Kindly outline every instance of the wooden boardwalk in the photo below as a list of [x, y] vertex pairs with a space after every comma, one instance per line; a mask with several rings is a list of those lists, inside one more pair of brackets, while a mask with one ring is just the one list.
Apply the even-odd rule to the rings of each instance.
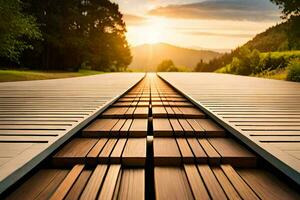
[[291, 82], [272, 80], [250, 77], [221, 74], [207, 73], [159, 73], [160, 76], [180, 91], [187, 97], [197, 104], [208, 114], [216, 120], [255, 151], [299, 184], [300, 184], [300, 84]]
[[299, 192], [296, 185], [291, 183], [289, 178], [285, 176], [279, 176], [277, 169], [266, 165], [266, 161], [255, 152], [250, 149], [174, 89], [159, 78], [151, 73], [95, 118], [44, 160], [44, 164], [35, 168], [35, 170], [3, 195], [4, 199], [22, 200], [33, 199], [134, 199], [142, 200], [147, 199], [265, 199], [299, 199]]
[[75, 78], [35, 81], [0, 83], [0, 193], [34, 167], [91, 120], [116, 99], [144, 77], [144, 73], [113, 73], [107, 74]]

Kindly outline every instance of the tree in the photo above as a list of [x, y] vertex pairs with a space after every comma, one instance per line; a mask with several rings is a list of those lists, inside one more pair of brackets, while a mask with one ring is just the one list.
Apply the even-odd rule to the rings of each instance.
[[255, 49], [251, 52], [250, 59], [250, 63], [251, 61], [250, 65], [252, 70], [252, 73], [257, 73], [258, 70], [259, 72], [260, 56], [260, 52], [256, 49]]
[[282, 9], [283, 17], [284, 18], [289, 18], [291, 16], [299, 16], [300, 14], [300, 1], [298, 0], [271, 0], [271, 2], [272, 2], [279, 6], [280, 9]]
[[107, 0], [42, 0], [25, 0], [31, 5], [27, 12], [34, 13], [40, 23], [44, 41], [34, 44], [39, 51], [34, 55], [29, 52], [24, 56], [28, 66], [29, 65], [41, 66], [45, 69], [49, 69], [78, 70], [83, 63], [90, 65], [92, 69], [104, 71], [117, 71], [126, 70], [132, 59], [129, 46], [125, 37], [126, 27], [119, 10], [118, 5]]
[[172, 60], [163, 60], [157, 67], [157, 71], [160, 72], [178, 72], [178, 69], [174, 64]]
[[0, 57], [7, 59], [14, 62], [19, 62], [19, 59], [23, 51], [27, 49], [32, 49], [33, 47], [29, 42], [30, 40], [41, 39], [41, 33], [36, 22], [36, 20], [32, 15], [24, 14], [23, 11], [23, 3], [18, 0], [0, 0]]

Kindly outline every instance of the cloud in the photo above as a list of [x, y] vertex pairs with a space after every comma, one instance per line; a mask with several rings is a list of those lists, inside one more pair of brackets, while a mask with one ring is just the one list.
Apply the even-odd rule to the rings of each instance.
[[158, 7], [149, 11], [148, 14], [158, 16], [173, 18], [203, 19], [226, 20], [236, 20], [259, 21], [269, 21], [278, 20], [280, 15], [279, 9], [274, 5], [269, 2], [269, 0], [206, 0], [206, 1], [195, 3], [179, 5], [170, 5], [163, 7]]
[[125, 21], [127, 25], [141, 25], [146, 23], [147, 22], [147, 18], [135, 15], [129, 14], [124, 14], [124, 21]]

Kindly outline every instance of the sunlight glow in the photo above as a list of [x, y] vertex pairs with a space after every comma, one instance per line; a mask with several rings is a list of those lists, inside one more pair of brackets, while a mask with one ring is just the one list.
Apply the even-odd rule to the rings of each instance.
[[150, 44], [158, 43], [163, 41], [164, 37], [164, 22], [162, 19], [156, 18], [154, 18], [149, 20], [149, 23], [145, 24], [144, 26], [140, 27], [140, 33], [144, 38], [145, 43]]

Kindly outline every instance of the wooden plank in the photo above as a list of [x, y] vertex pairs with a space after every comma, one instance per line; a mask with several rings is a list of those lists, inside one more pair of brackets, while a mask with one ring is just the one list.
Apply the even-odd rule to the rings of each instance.
[[193, 107], [178, 107], [181, 111], [183, 116], [187, 118], [205, 118], [205, 114], [204, 113], [200, 111], [200, 109]]
[[173, 107], [172, 110], [173, 108], [176, 117], [179, 118], [184, 118], [184, 114], [180, 109], [179, 107]]
[[97, 165], [87, 184], [80, 197], [81, 200], [92, 200], [96, 199], [97, 195], [105, 176], [106, 172], [108, 168], [107, 165]]
[[[122, 115], [123, 117], [128, 118], [132, 118], [135, 110], [137, 108], [135, 107], [129, 107], [125, 114]], [[120, 117], [122, 116], [117, 116]]]
[[193, 129], [186, 119], [178, 119], [178, 120], [184, 131], [185, 136], [196, 136], [194, 135], [194, 131]]
[[209, 163], [213, 165], [217, 165], [220, 164], [221, 158], [221, 157], [218, 153], [211, 145], [208, 141], [207, 139], [198, 139], [199, 142], [201, 146], [204, 150], [208, 157], [208, 159]]
[[142, 101], [140, 100], [137, 105], [139, 107], [145, 107], [146, 108], [147, 107], [148, 109], [149, 105], [149, 98], [146, 102], [146, 100]]
[[98, 199], [112, 199], [112, 198], [114, 194], [115, 189], [121, 168], [121, 165], [112, 164], [114, 165], [110, 165], [102, 187], [100, 193], [98, 197]]
[[112, 138], [110, 140], [109, 138], [105, 145], [103, 149], [101, 151], [98, 157], [98, 162], [101, 163], [107, 163], [109, 162], [109, 158], [118, 140], [119, 139]]
[[124, 116], [127, 112], [129, 108], [127, 107], [110, 107], [112, 108], [108, 108], [103, 114], [102, 112], [102, 117], [105, 118], [119, 118]]
[[221, 156], [221, 163], [226, 164], [231, 164], [232, 166], [239, 167], [254, 167], [256, 166], [257, 158], [254, 154], [249, 151], [238, 143], [232, 139], [228, 138], [211, 138], [207, 140], [210, 142], [210, 143]]
[[107, 138], [100, 138], [98, 141], [90, 151], [87, 155], [86, 158], [88, 164], [91, 165], [96, 165], [97, 161], [97, 158], [100, 153], [108, 140]]
[[196, 138], [187, 138], [187, 140], [195, 157], [196, 164], [197, 163], [207, 163], [208, 161], [208, 157], [205, 152]]
[[[38, 194], [38, 196], [34, 199], [49, 199], [53, 193], [54, 193], [56, 189], [64, 179], [68, 173], [69, 170], [59, 170], [58, 174], [54, 177], [52, 181], [44, 188], [42, 192]], [[33, 187], [35, 187], [34, 185]]]
[[194, 165], [189, 165], [185, 164], [184, 167], [185, 172], [187, 176], [189, 183], [195, 199], [200, 200], [209, 200], [210, 198], [210, 197], [203, 181], [199, 174], [196, 166]]
[[225, 130], [217, 125], [216, 123], [209, 119], [196, 119], [197, 123], [203, 128], [207, 137], [222, 137], [226, 136], [225, 134]]
[[209, 192], [212, 199], [227, 199], [227, 198], [223, 190], [218, 181], [214, 175], [212, 171], [208, 165], [197, 165], [200, 175], [202, 178], [205, 184], [207, 189]]
[[84, 168], [84, 165], [75, 165], [62, 182], [56, 190], [52, 195], [50, 199], [51, 200], [63, 200], [70, 190], [78, 177], [79, 177]]
[[177, 119], [174, 119], [170, 118], [169, 121], [172, 127], [174, 136], [184, 136], [184, 131], [179, 122]]
[[148, 116], [148, 112], [149, 108], [147, 107], [136, 107], [136, 108], [133, 115], [134, 118], [147, 118]]
[[222, 170], [233, 185], [239, 194], [243, 199], [259, 199], [255, 193], [251, 189], [238, 174], [230, 165], [221, 165]]
[[165, 109], [167, 113], [168, 117], [175, 117], [175, 113], [171, 107], [170, 108], [169, 103], [166, 107], [165, 105]]
[[187, 119], [188, 123], [190, 124], [194, 131], [195, 136], [198, 137], [204, 137], [205, 135], [205, 130], [198, 124], [200, 123], [197, 123], [195, 119]]
[[130, 127], [133, 121], [132, 119], [127, 119], [120, 131], [120, 137], [127, 137], [128, 136]]
[[132, 102], [127, 101], [129, 102], [119, 102], [119, 101], [115, 103], [111, 106], [116, 107], [126, 107], [124, 106], [128, 107], [131, 106]]
[[65, 198], [65, 200], [68, 200], [79, 199], [80, 196], [85, 186], [88, 181], [88, 180], [91, 175], [92, 171], [90, 170], [84, 170], [80, 175], [69, 192]]
[[157, 200], [166, 199], [194, 199], [193, 196], [191, 189], [189, 186], [187, 178], [184, 172], [181, 168], [169, 167], [154, 167], [154, 174], [155, 192], [155, 196]]
[[123, 169], [122, 172], [122, 176], [118, 195], [118, 199], [127, 200], [144, 200], [145, 198], [145, 170], [142, 168], [130, 168], [128, 169]]
[[192, 106], [194, 105], [189, 102], [173, 102], [174, 104], [174, 106], [181, 107], [194, 107]]
[[[11, 200], [17, 199], [15, 200], [22, 199], [27, 200], [34, 199], [41, 193], [54, 178], [58, 173], [60, 171], [56, 169], [43, 169], [41, 170], [40, 170], [36, 173], [29, 179], [23, 183], [20, 187], [16, 188], [16, 190], [9, 194], [6, 199]], [[39, 185], [39, 188], [34, 186]], [[67, 171], [64, 173], [67, 174]]]
[[153, 132], [154, 136], [173, 136], [173, 130], [169, 121], [169, 119], [157, 118], [153, 118]]
[[181, 161], [181, 155], [175, 139], [171, 138], [166, 138], [154, 137], [153, 142], [153, 149], [154, 165], [180, 165]]
[[122, 164], [126, 165], [127, 166], [145, 166], [146, 158], [146, 148], [147, 150], [146, 142], [146, 138], [129, 138], [125, 146], [124, 150], [122, 154]]
[[258, 169], [238, 169], [237, 171], [238, 173], [243, 179], [255, 192], [261, 199], [286, 199], [284, 200], [299, 199], [300, 197], [298, 192], [290, 188], [289, 186], [267, 171]]
[[56, 166], [72, 166], [75, 164], [84, 164], [86, 161], [86, 157], [89, 152], [94, 146], [98, 141], [98, 139], [80, 138], [75, 138], [68, 143], [59, 151], [52, 157], [52, 163]]
[[167, 111], [166, 111], [164, 107], [160, 107], [156, 106], [158, 107], [153, 107], [152, 110], [152, 116], [155, 117], [168, 117]]
[[116, 145], [115, 146], [115, 147], [112, 152], [110, 156], [110, 163], [119, 164], [121, 163], [121, 159], [123, 150], [125, 146], [127, 139], [121, 138], [119, 138]]
[[194, 160], [194, 156], [192, 152], [186, 139], [187, 138], [176, 138], [177, 143], [181, 154], [183, 163], [192, 163], [196, 160]]
[[213, 167], [212, 170], [217, 179], [222, 187], [228, 198], [229, 199], [241, 199], [241, 198], [228, 179], [220, 167]]
[[126, 119], [119, 119], [118, 121], [110, 131], [110, 134], [108, 134], [112, 137], [118, 137], [120, 133], [120, 131], [126, 121]]
[[110, 131], [117, 122], [119, 120], [115, 119], [99, 119], [97, 120], [96, 120], [86, 128], [83, 131], [82, 136], [87, 137], [108, 137]]
[[129, 130], [129, 135], [132, 137], [145, 137], [147, 135], [148, 123], [148, 119], [133, 119], [131, 126]]
[[160, 101], [153, 101], [155, 102], [151, 102], [152, 107], [162, 107], [163, 105], [164, 104]]

